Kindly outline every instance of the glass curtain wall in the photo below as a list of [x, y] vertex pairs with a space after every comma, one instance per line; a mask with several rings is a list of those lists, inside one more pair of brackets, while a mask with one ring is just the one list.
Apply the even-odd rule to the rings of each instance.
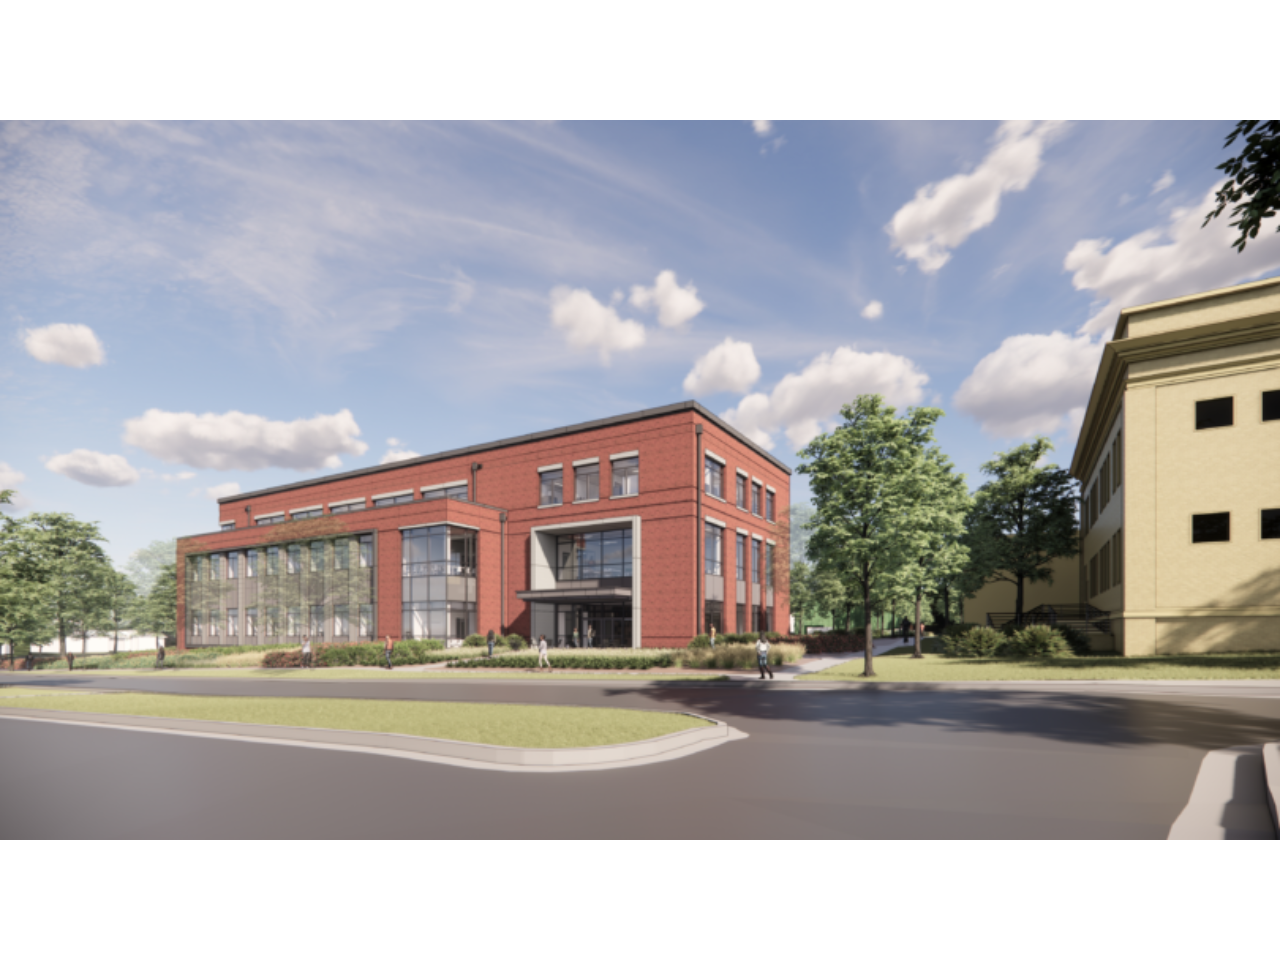
[[476, 532], [469, 529], [442, 524], [402, 531], [402, 636], [406, 639], [460, 640], [477, 631], [476, 592]]
[[[373, 534], [367, 534], [268, 546], [205, 556], [188, 556], [184, 564], [186, 633], [189, 646], [274, 644], [299, 640], [305, 631], [315, 640], [342, 642], [357, 640], [352, 617], [336, 617], [337, 607], [368, 609], [370, 624], [376, 599]], [[265, 621], [257, 622], [260, 610], [266, 610]], [[234, 568], [239, 575], [232, 579], [226, 575]], [[266, 563], [261, 565], [259, 558], [265, 551]], [[285, 562], [280, 562], [282, 546]]]

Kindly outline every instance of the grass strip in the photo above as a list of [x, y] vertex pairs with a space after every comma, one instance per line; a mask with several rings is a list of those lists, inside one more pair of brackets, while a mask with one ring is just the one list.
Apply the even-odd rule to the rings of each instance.
[[[876, 677], [871, 681], [910, 682], [1025, 680], [1280, 680], [1280, 654], [1230, 654], [1135, 657], [1101, 656], [1035, 661], [953, 659], [927, 653], [922, 660], [913, 659], [908, 651], [875, 656]], [[818, 672], [796, 676], [797, 680], [810, 682], [865, 681], [863, 659], [859, 657]]]
[[308, 698], [224, 697], [126, 693], [48, 695], [33, 702], [31, 707], [46, 710], [231, 722], [403, 734], [492, 745], [537, 748], [589, 747], [646, 740], [687, 729], [709, 726], [707, 721], [680, 714], [609, 708]]

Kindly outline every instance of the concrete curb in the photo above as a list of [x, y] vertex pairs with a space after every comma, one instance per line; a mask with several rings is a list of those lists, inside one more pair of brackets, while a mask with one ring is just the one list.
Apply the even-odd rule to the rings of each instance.
[[583, 748], [522, 748], [471, 743], [398, 734], [291, 727], [212, 721], [0, 707], [0, 718], [120, 729], [368, 753], [480, 769], [510, 772], [576, 772], [630, 767], [676, 759], [748, 736], [718, 720], [687, 712], [680, 713], [714, 724], [639, 742]]
[[1280, 743], [1272, 742], [1263, 745], [1262, 752], [1265, 783], [1269, 808], [1276, 837], [1280, 840]]

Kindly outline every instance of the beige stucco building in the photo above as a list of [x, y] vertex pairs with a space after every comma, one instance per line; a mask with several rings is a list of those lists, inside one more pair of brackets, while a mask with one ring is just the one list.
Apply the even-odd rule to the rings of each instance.
[[1082, 486], [1080, 600], [1110, 613], [1117, 649], [1127, 655], [1280, 649], [1280, 278], [1276, 278], [1121, 310], [1112, 340], [1106, 344], [1070, 470]]
[[[1074, 557], [1054, 560], [1051, 565], [1052, 581], [1024, 582], [1024, 612], [1041, 605], [1056, 606], [1075, 605], [1080, 602], [1080, 571], [1078, 559]], [[986, 624], [988, 614], [1008, 615], [1016, 610], [1016, 584], [1003, 580], [986, 583], [973, 597], [964, 600], [962, 618], [965, 623]]]

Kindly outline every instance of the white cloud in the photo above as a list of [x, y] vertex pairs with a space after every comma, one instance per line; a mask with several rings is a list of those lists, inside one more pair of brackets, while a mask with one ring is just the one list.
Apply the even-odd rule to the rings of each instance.
[[105, 353], [101, 343], [90, 327], [82, 324], [69, 324], [59, 323], [23, 331], [24, 346], [31, 356], [44, 363], [54, 363], [79, 368], [105, 363]]
[[701, 312], [706, 305], [697, 297], [697, 290], [691, 282], [682, 288], [678, 284], [673, 270], [663, 270], [658, 274], [653, 287], [632, 286], [629, 303], [638, 309], [657, 309], [659, 322], [662, 326], [672, 328], [681, 326]]
[[93, 486], [108, 487], [131, 485], [139, 479], [139, 472], [131, 466], [123, 456], [116, 454], [106, 454], [85, 449], [77, 449], [68, 454], [59, 454], [48, 459], [45, 464], [48, 469], [81, 483]]
[[183, 464], [202, 469], [233, 470], [256, 470], [271, 467], [305, 470], [341, 467], [340, 454], [361, 455], [369, 448], [359, 439], [360, 430], [351, 412], [344, 409], [333, 415], [318, 415], [308, 420], [270, 421], [261, 416], [232, 411], [223, 414], [178, 412], [150, 409], [140, 417], [125, 421], [124, 441], [166, 462]]
[[1158, 180], [1154, 182], [1151, 191], [1152, 196], [1167, 189], [1175, 183], [1175, 177], [1172, 171], [1166, 171]]
[[398, 438], [392, 437], [388, 438], [386, 442], [388, 446], [395, 447], [401, 445], [401, 441]]
[[385, 452], [380, 461], [381, 465], [415, 458], [421, 455], [415, 451], [402, 448], [391, 448]]
[[954, 401], [957, 408], [977, 419], [985, 432], [996, 436], [1019, 438], [1041, 433], [1051, 434], [1065, 427], [1079, 428], [1101, 357], [1103, 343], [1083, 335], [1071, 336], [1058, 330], [1048, 334], [1026, 334], [1009, 337], [993, 352], [982, 358], [955, 394]]
[[761, 376], [761, 370], [751, 343], [735, 341], [732, 337], [727, 337], [723, 342], [714, 347], [696, 361], [694, 366], [683, 382], [683, 389], [688, 395], [699, 396], [724, 391], [744, 394]]
[[0, 461], [0, 490], [6, 489], [15, 490], [12, 499], [12, 503], [0, 504], [0, 512], [13, 512], [26, 507], [30, 502], [15, 488], [26, 479], [25, 475], [5, 462]]
[[874, 321], [879, 319], [883, 314], [883, 304], [879, 301], [873, 300], [867, 304], [860, 314], [863, 318]]
[[1064, 259], [1064, 268], [1073, 273], [1072, 284], [1078, 290], [1090, 290], [1101, 304], [1080, 330], [1091, 335], [1110, 331], [1120, 309], [1244, 282], [1280, 268], [1280, 234], [1273, 229], [1258, 233], [1241, 254], [1231, 244], [1238, 234], [1225, 213], [1201, 228], [1207, 214], [1215, 205], [1213, 196], [1220, 185], [1214, 185], [1196, 207], [1173, 210], [1166, 225], [1143, 231], [1113, 246], [1111, 239], [1089, 239], [1078, 241]]
[[773, 122], [770, 120], [752, 120], [751, 124], [755, 133], [762, 138], [767, 137], [773, 132]]
[[899, 209], [886, 228], [892, 239], [891, 247], [916, 264], [923, 273], [935, 273], [950, 259], [950, 250], [959, 246], [973, 233], [991, 224], [999, 213], [1001, 194], [1025, 190], [1040, 169], [1044, 147], [1067, 126], [1060, 121], [1005, 121], [996, 132], [992, 149], [975, 170], [920, 187], [913, 199]]
[[196, 473], [191, 471], [183, 471], [172, 474], [161, 474], [160, 478], [165, 481], [184, 481], [192, 479], [196, 476]]
[[202, 491], [204, 496], [212, 500], [216, 500], [235, 495], [241, 492], [240, 483], [232, 481], [216, 485], [206, 488]]
[[602, 363], [608, 365], [611, 352], [634, 350], [645, 343], [645, 329], [638, 321], [620, 318], [616, 310], [597, 301], [589, 291], [559, 286], [551, 290], [551, 318], [553, 326], [564, 331], [571, 346], [598, 349]]
[[805, 445], [838, 417], [840, 408], [862, 394], [880, 393], [893, 406], [915, 405], [920, 403], [928, 376], [908, 358], [885, 352], [863, 353], [849, 347], [839, 347], [834, 352], [820, 354], [802, 372], [785, 376], [769, 394], [754, 393], [744, 397], [737, 407], [723, 413], [725, 419], [767, 449], [773, 449], [773, 433], [782, 430], [796, 449]]

